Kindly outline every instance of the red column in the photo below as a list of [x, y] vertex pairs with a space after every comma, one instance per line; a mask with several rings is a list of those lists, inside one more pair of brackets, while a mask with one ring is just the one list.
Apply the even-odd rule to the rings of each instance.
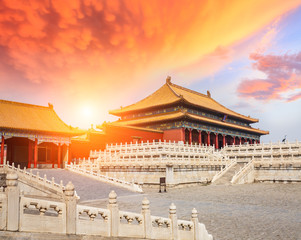
[[54, 148], [54, 143], [52, 147], [51, 145], [50, 157], [52, 164], [52, 168], [54, 168], [55, 161], [54, 152], [53, 154]]
[[239, 137], [239, 143], [241, 146], [241, 137]]
[[1, 164], [5, 163], [4, 162], [4, 137], [2, 134], [1, 148]]
[[199, 131], [199, 144], [202, 145], [202, 131]]
[[71, 145], [70, 145], [68, 146], [67, 146], [68, 160], [68, 164], [70, 164], [71, 160]]
[[207, 146], [210, 146], [210, 132], [207, 132]]
[[233, 136], [233, 145], [235, 145], [235, 136]]
[[189, 144], [193, 143], [192, 142], [192, 129], [189, 129]]
[[32, 154], [32, 143], [29, 139], [28, 148], [28, 164], [27, 168], [31, 168]]
[[215, 148], [218, 149], [218, 134], [216, 132], [215, 137]]
[[58, 149], [58, 166], [56, 167], [61, 168], [61, 145], [59, 142]]
[[182, 140], [185, 144], [185, 128], [182, 128]]
[[225, 147], [225, 141], [226, 143], [225, 136], [225, 135], [223, 135], [223, 147]]
[[34, 147], [34, 168], [37, 168], [37, 161], [38, 153], [37, 142], [37, 138], [35, 138]]

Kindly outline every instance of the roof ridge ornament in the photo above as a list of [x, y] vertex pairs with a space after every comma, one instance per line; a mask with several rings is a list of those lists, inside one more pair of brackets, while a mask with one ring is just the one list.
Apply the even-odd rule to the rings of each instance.
[[209, 90], [207, 90], [207, 95], [210, 99], [211, 98], [211, 94]]
[[169, 76], [167, 76], [166, 80], [166, 84], [171, 84], [171, 77]]

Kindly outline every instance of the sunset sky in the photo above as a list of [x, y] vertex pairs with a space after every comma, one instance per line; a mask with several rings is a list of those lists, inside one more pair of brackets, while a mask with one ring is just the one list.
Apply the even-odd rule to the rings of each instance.
[[109, 115], [107, 111], [131, 104], [149, 95], [165, 83], [166, 76], [170, 74], [173, 83], [204, 93], [209, 89], [213, 98], [225, 106], [244, 115], [259, 118], [259, 122], [252, 127], [270, 131], [270, 135], [262, 137], [263, 142], [282, 140], [285, 134], [289, 141], [301, 140], [301, 0], [248, 1], [236, 0], [204, 1], [134, 0], [129, 1], [63, 0], [0, 0], [0, 98], [3, 99], [47, 106], [49, 102], [53, 104], [55, 110], [64, 122], [75, 127], [88, 128], [92, 124], [100, 124], [104, 121], [113, 121], [117, 119]]

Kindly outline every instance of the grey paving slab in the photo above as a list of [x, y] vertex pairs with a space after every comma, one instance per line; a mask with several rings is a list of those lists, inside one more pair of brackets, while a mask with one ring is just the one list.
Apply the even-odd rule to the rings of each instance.
[[35, 175], [38, 171], [41, 177], [43, 177], [45, 173], [50, 181], [53, 176], [55, 178], [55, 182], [58, 183], [62, 180], [65, 186], [70, 180], [74, 184], [76, 192], [80, 197], [80, 201], [83, 201], [95, 199], [107, 199], [110, 192], [112, 189], [116, 192], [118, 196], [133, 195], [137, 195], [137, 193], [124, 189], [114, 185], [98, 181], [67, 170], [61, 169], [41, 169], [37, 170], [32, 170]]
[[53, 176], [58, 180], [62, 178], [65, 184], [69, 181], [73, 182], [79, 195], [84, 203], [91, 206], [106, 208], [108, 201], [108, 195], [110, 190], [114, 189], [118, 195], [117, 200], [120, 209], [126, 211], [141, 212], [141, 202], [145, 196], [150, 200], [151, 215], [168, 217], [168, 211], [169, 207], [172, 202], [176, 204], [178, 218], [189, 220], [191, 215], [191, 211], [194, 207], [198, 210], [200, 222], [204, 223], [209, 233], [213, 235], [215, 240], [254, 240], [258, 239], [267, 240], [301, 240], [301, 183], [289, 184], [282, 184], [260, 183], [228, 186], [216, 185], [188, 187], [177, 189], [168, 189], [167, 193], [158, 193], [158, 188], [144, 188], [145, 194], [139, 194], [122, 189], [109, 184], [102, 183], [65, 170], [39, 170], [41, 177], [45, 172], [49, 178]]
[[[150, 201], [151, 214], [166, 217], [168, 216], [168, 208], [172, 202], [176, 205], [178, 218], [189, 220], [191, 215], [191, 211], [194, 206], [198, 210], [200, 222], [204, 223], [209, 233], [213, 235], [215, 240], [237, 240], [252, 239], [275, 240], [280, 239], [301, 240], [301, 184], [269, 184], [261, 183], [259, 184], [252, 184], [228, 186], [207, 186], [187, 187], [180, 189], [169, 189], [167, 193], [158, 193], [158, 189], [145, 189], [145, 195]], [[141, 202], [144, 196], [121, 196], [117, 199], [120, 209], [137, 212], [141, 212]], [[90, 206], [105, 207], [107, 203], [103, 200], [90, 202]]]

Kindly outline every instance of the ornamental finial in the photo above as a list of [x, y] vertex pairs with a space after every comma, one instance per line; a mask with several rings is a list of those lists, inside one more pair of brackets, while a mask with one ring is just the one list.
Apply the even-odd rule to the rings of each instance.
[[170, 84], [171, 82], [171, 77], [169, 76], [167, 76], [166, 81], [167, 84]]
[[211, 98], [211, 94], [209, 90], [207, 90], [207, 95], [210, 99]]

